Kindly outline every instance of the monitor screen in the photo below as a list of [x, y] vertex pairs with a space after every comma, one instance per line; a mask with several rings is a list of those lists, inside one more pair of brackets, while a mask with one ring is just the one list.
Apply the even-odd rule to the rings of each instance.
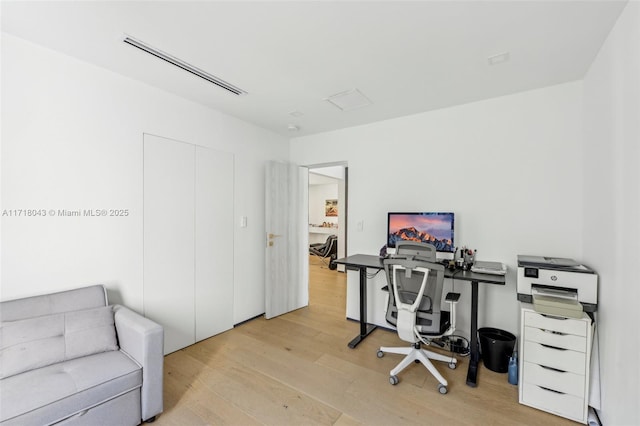
[[387, 248], [395, 248], [398, 241], [413, 241], [429, 243], [435, 246], [438, 252], [451, 253], [455, 252], [454, 237], [454, 213], [448, 212], [429, 212], [409, 213], [389, 212], [388, 217], [387, 242]]

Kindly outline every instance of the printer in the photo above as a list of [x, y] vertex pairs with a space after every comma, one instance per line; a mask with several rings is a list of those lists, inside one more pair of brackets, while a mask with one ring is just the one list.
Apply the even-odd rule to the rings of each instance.
[[569, 316], [581, 316], [583, 312], [595, 312], [597, 308], [597, 296], [598, 276], [593, 270], [571, 259], [523, 255], [518, 255], [517, 286], [517, 300], [534, 304], [537, 310], [548, 313]]

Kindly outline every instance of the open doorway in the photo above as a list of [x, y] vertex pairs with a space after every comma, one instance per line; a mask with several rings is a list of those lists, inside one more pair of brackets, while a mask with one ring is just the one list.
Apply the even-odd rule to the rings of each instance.
[[347, 239], [348, 185], [348, 169], [346, 164], [330, 164], [332, 165], [309, 166], [309, 243], [310, 247], [309, 256], [309, 303], [314, 304], [314, 295], [325, 290], [328, 284], [338, 283], [339, 288], [345, 289], [347, 288], [339, 283], [346, 280], [346, 274], [344, 274], [344, 266], [334, 264], [332, 260], [346, 256]]

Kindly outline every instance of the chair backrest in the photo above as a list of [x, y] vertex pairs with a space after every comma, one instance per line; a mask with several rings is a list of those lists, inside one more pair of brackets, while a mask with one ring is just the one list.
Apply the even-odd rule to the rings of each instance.
[[[441, 307], [444, 282], [444, 265], [435, 262], [435, 246], [432, 250], [423, 246], [431, 246], [424, 243], [413, 243], [408, 247], [399, 246], [396, 254], [384, 259], [385, 273], [389, 287], [389, 300], [387, 305], [386, 320], [393, 325], [398, 326], [398, 309], [393, 285], [397, 286], [397, 293], [400, 298], [400, 302], [412, 304], [417, 298], [425, 273], [419, 270], [425, 268], [428, 272], [425, 288], [416, 312], [416, 324], [420, 333], [437, 335], [442, 334], [448, 326], [448, 312], [442, 311]], [[394, 265], [400, 267], [394, 269]]]
[[328, 245], [327, 252], [328, 255], [337, 254], [337, 242], [338, 238], [337, 235], [330, 235], [326, 243]]
[[337, 241], [338, 237], [332, 234], [327, 237], [325, 243], [319, 244], [314, 244], [310, 245], [309, 249], [310, 253], [324, 258], [329, 257], [332, 255], [337, 255]]
[[412, 255], [420, 259], [432, 262], [436, 262], [436, 246], [427, 243], [407, 241], [397, 243], [396, 248], [396, 255], [401, 256]]

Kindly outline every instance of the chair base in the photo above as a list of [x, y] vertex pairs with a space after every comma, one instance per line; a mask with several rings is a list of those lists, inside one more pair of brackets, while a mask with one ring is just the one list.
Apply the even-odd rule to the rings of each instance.
[[405, 355], [405, 356], [395, 368], [390, 371], [390, 376], [395, 376], [402, 371], [408, 366], [417, 361], [427, 368], [431, 374], [435, 377], [442, 386], [448, 386], [447, 380], [440, 374], [431, 361], [432, 360], [446, 362], [448, 363], [450, 368], [455, 368], [458, 360], [452, 356], [450, 357], [417, 347], [412, 346], [410, 347], [380, 347], [378, 354], [391, 353]]

